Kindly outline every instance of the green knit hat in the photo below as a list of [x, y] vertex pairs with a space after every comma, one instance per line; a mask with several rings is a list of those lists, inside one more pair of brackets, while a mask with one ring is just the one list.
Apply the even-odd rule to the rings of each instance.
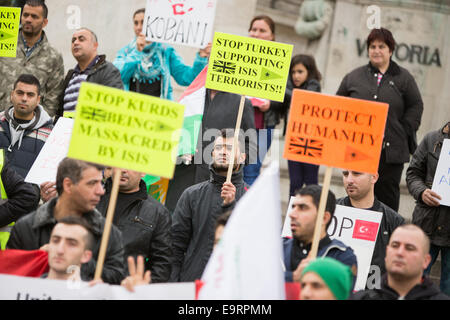
[[353, 279], [353, 275], [350, 267], [332, 258], [324, 257], [322, 258], [318, 258], [307, 265], [302, 272], [301, 277], [302, 277], [308, 272], [313, 272], [317, 274], [325, 283], [336, 298], [338, 300], [347, 300], [350, 294], [352, 287]]

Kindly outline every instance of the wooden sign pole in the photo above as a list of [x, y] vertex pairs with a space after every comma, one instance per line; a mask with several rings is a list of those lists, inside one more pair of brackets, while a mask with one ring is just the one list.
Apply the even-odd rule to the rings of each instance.
[[107, 212], [105, 224], [102, 237], [101, 244], [97, 261], [96, 269], [95, 273], [94, 280], [98, 280], [102, 278], [101, 277], [104, 262], [112, 224], [114, 214], [115, 210], [119, 187], [121, 172], [121, 168], [114, 168], [113, 183]]
[[232, 148], [231, 156], [229, 160], [229, 165], [227, 175], [226, 182], [231, 182], [231, 178], [233, 170], [236, 147], [239, 147], [238, 136], [239, 138], [239, 133], [241, 125], [242, 118], [245, 102], [245, 96], [241, 95], [241, 98], [238, 113], [235, 129], [234, 138]]
[[310, 257], [314, 259], [317, 255], [321, 232], [325, 210], [328, 195], [333, 168], [327, 166], [324, 177], [324, 181], [321, 193], [321, 195], [315, 227], [312, 244], [310, 253]]

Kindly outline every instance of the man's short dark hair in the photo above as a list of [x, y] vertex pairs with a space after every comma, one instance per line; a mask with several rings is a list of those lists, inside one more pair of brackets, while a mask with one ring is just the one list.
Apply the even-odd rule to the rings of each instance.
[[137, 14], [141, 13], [145, 13], [145, 8], [141, 8], [137, 10], [136, 10], [133, 15], [133, 20]]
[[87, 230], [87, 235], [85, 238], [85, 249], [88, 250], [93, 250], [94, 240], [95, 242], [93, 230], [90, 224], [84, 218], [76, 216], [67, 216], [57, 221], [57, 224], [60, 223], [68, 225], [78, 225], [82, 227]]
[[[314, 204], [318, 211], [322, 190], [322, 186], [318, 185], [311, 184], [304, 187], [295, 191], [295, 196], [299, 195], [300, 196], [311, 196]], [[336, 198], [333, 192], [329, 190], [326, 204], [325, 211], [330, 213], [331, 217], [326, 227], [328, 227], [334, 215], [335, 210], [336, 206]]]
[[[220, 136], [224, 139], [234, 139], [235, 131], [235, 129], [233, 128], [224, 128], [220, 130]], [[240, 130], [238, 136], [238, 141], [240, 149], [241, 152], [244, 153], [245, 144], [244, 139], [244, 135], [242, 134], [242, 130]]]
[[40, 95], [40, 90], [41, 88], [39, 80], [33, 75], [31, 74], [21, 74], [14, 83], [13, 90], [15, 90], [17, 85], [19, 82], [24, 83], [31, 85], [33, 85], [37, 87], [37, 94]]
[[70, 179], [72, 183], [77, 184], [81, 179], [83, 171], [90, 167], [93, 167], [100, 171], [104, 171], [104, 166], [97, 164], [80, 160], [65, 157], [60, 163], [57, 170], [56, 183], [56, 189], [59, 195], [61, 195], [63, 191], [63, 182], [66, 177]]
[[43, 16], [46, 20], [48, 16], [48, 8], [45, 3], [45, 1], [41, 0], [27, 0], [25, 4], [26, 5], [28, 5], [32, 7], [42, 7], [43, 9]]

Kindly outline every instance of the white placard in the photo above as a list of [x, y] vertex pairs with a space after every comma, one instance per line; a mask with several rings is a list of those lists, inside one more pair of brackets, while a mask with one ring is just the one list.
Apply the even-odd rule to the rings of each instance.
[[[220, 240], [214, 249], [201, 278], [204, 284], [198, 293], [199, 300], [285, 300], [285, 288], [281, 263], [282, 259], [282, 246], [279, 236], [281, 225], [281, 212], [279, 194], [279, 166], [277, 162], [272, 162], [259, 176], [252, 186], [237, 203], [226, 225]], [[254, 233], [248, 231], [250, 226], [264, 236], [255, 237]]]
[[216, 0], [147, 0], [144, 22], [143, 31], [148, 41], [190, 46], [200, 48], [204, 48], [208, 43], [212, 41], [212, 37], [216, 5]]
[[134, 292], [129, 292], [123, 287], [117, 285], [99, 284], [89, 287], [87, 282], [78, 282], [59, 280], [54, 280], [8, 275], [2, 274], [0, 277], [0, 300], [195, 300], [195, 282], [177, 283], [165, 283], [136, 286]]
[[33, 183], [39, 185], [45, 182], [52, 181], [56, 181], [56, 176], [58, 165], [67, 155], [74, 121], [73, 119], [60, 117], [50, 134], [36, 159], [26, 177], [24, 182]]
[[[372, 256], [382, 217], [382, 212], [366, 210], [350, 207], [340, 205], [336, 205], [336, 209], [334, 215], [327, 232], [332, 239], [336, 238], [352, 248], [357, 258], [358, 266], [358, 271], [357, 278], [354, 290], [364, 290], [371, 265]], [[282, 237], [292, 237], [292, 232], [290, 228], [290, 224], [291, 220], [288, 214], [291, 210], [291, 205], [293, 197], [291, 199], [286, 215], [284, 226], [282, 232]]]
[[450, 206], [450, 139], [444, 139], [437, 167], [435, 173], [432, 188], [432, 190], [441, 196], [442, 200], [438, 200], [441, 205]]

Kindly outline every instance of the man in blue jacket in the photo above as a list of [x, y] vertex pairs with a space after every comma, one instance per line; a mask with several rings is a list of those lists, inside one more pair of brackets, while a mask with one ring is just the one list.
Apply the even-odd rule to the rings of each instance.
[[[309, 185], [296, 191], [294, 200], [292, 206], [292, 210], [289, 214], [291, 219], [291, 227], [293, 238], [283, 238], [284, 262], [285, 270], [285, 282], [299, 281], [303, 270], [313, 259], [309, 257], [318, 213], [318, 208], [322, 191], [322, 187], [318, 185]], [[337, 239], [330, 239], [326, 231], [334, 214], [336, 203], [336, 199], [334, 193], [329, 190], [320, 236], [317, 257], [321, 257], [326, 256], [337, 260], [349, 266], [355, 278], [354, 283], [356, 278], [357, 270], [357, 259], [352, 249]]]

